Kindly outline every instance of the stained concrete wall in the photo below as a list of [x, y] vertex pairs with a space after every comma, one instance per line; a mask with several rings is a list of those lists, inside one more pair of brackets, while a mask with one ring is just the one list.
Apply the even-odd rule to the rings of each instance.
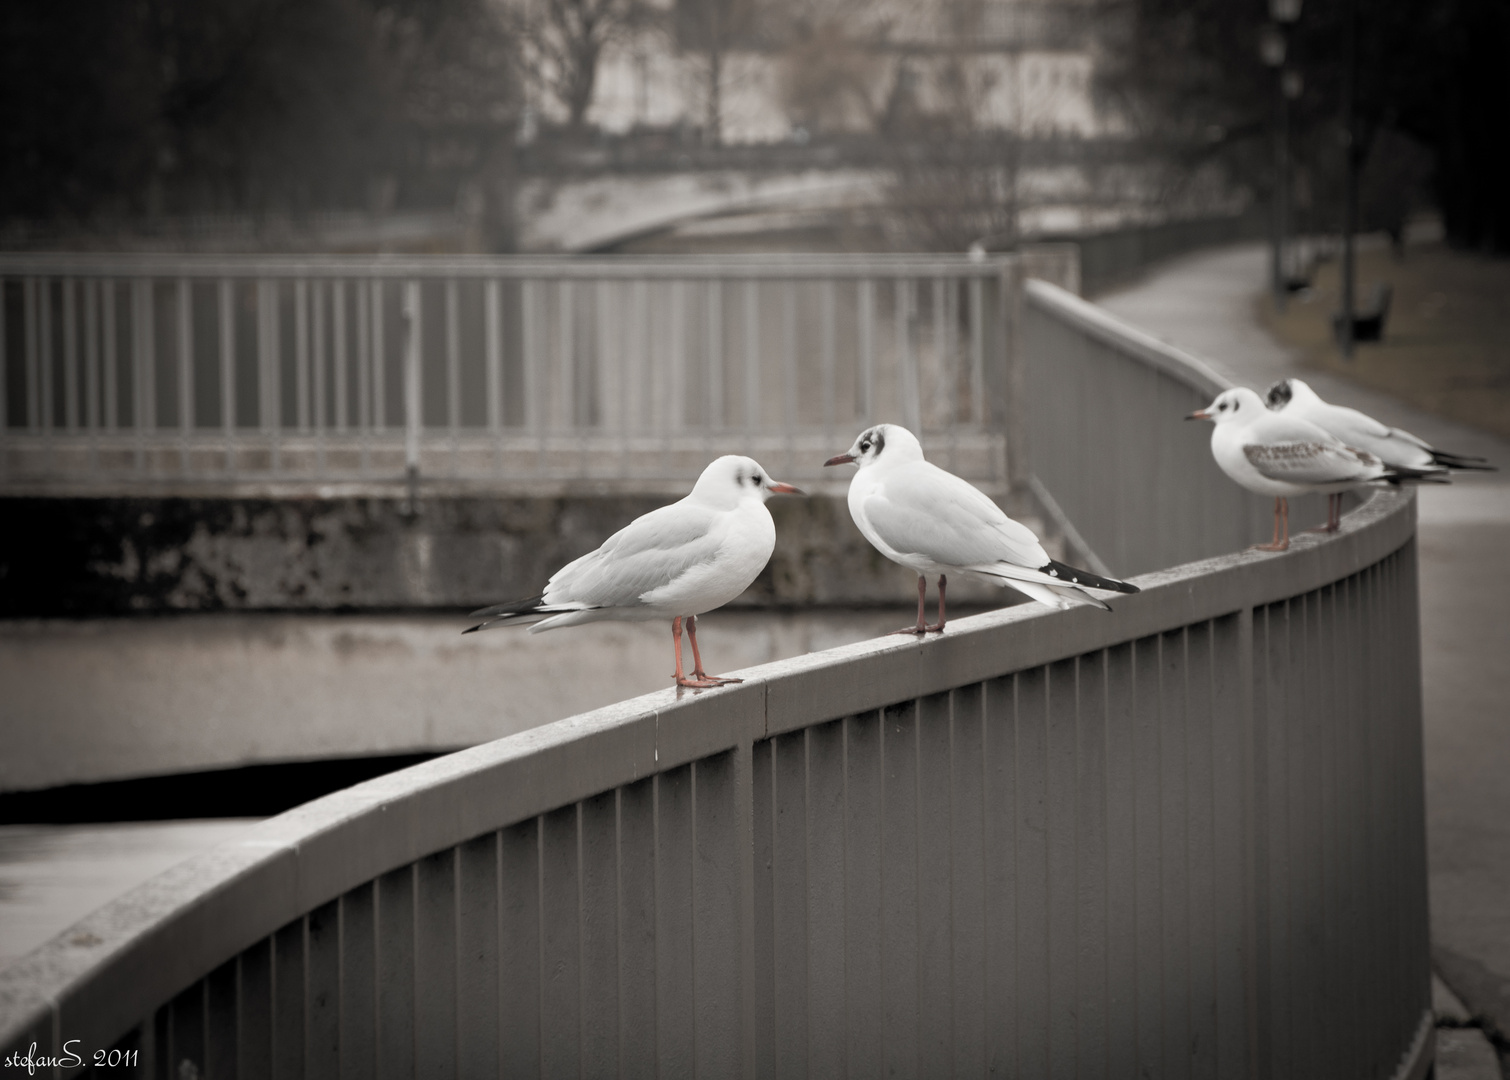
[[[456, 610], [538, 593], [555, 569], [596, 546], [635, 517], [675, 499], [664, 493], [425, 498], [413, 514], [403, 498], [0, 498], [0, 617], [81, 617], [170, 612], [261, 610], [301, 611]], [[735, 606], [777, 607], [890, 603], [910, 597], [912, 575], [879, 555], [853, 526], [841, 493], [773, 499], [769, 505], [777, 524], [777, 544], [771, 563]], [[959, 583], [961, 601], [993, 599], [995, 590]]]

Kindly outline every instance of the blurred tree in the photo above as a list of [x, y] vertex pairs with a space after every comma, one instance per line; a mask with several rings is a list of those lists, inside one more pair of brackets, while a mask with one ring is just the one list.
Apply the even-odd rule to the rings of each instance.
[[145, 29], [134, 7], [109, 0], [76, 0], [51, 4], [19, 3], [0, 5], [0, 211], [6, 216], [40, 216], [56, 212], [83, 212], [127, 192], [140, 192], [155, 168], [163, 132], [156, 104], [159, 75], [152, 62]]
[[360, 206], [375, 178], [423, 171], [437, 125], [509, 126], [515, 99], [508, 40], [485, 0], [144, 0], [61, 0], [52, 4], [16, 3], [0, 8], [0, 86], [4, 155], [0, 170], [0, 213], [14, 217], [82, 217], [102, 213]]
[[1426, 63], [1413, 66], [1410, 89], [1392, 102], [1401, 128], [1436, 149], [1436, 186], [1450, 240], [1461, 246], [1510, 255], [1510, 145], [1510, 83], [1504, 68], [1510, 53], [1510, 5], [1503, 0], [1442, 0], [1414, 5], [1428, 50]]
[[605, 46], [650, 22], [650, 12], [636, 0], [539, 0], [538, 7], [528, 5], [511, 10], [516, 32], [526, 48], [532, 77], [557, 99], [568, 114], [568, 128], [575, 133], [581, 132], [594, 94], [599, 65]]
[[[1503, 119], [1510, 110], [1510, 86], [1501, 69], [1510, 46], [1510, 4], [1495, 0], [1308, 0], [1291, 32], [1288, 64], [1304, 73], [1305, 91], [1294, 105], [1291, 122], [1303, 167], [1318, 194], [1339, 192], [1344, 159], [1341, 133], [1346, 23], [1350, 2], [1358, 5], [1358, 49], [1354, 154], [1367, 165], [1363, 185], [1408, 181], [1420, 175], [1418, 146], [1429, 147], [1435, 158], [1435, 188], [1450, 240], [1465, 246], [1510, 253], [1510, 216], [1503, 177], [1510, 160]], [[1260, 59], [1258, 44], [1268, 8], [1254, 0], [1120, 0], [1131, 12], [1128, 39], [1110, 53], [1102, 71], [1102, 89], [1117, 102], [1133, 131], [1181, 144], [1192, 162], [1220, 156], [1239, 174], [1272, 185], [1269, 133], [1276, 91], [1274, 74]], [[1399, 198], [1373, 201], [1375, 207], [1399, 209]], [[1410, 138], [1376, 139], [1385, 129]], [[1398, 222], [1374, 221], [1370, 225], [1388, 227]]]
[[825, 20], [814, 25], [795, 26], [782, 53], [780, 92], [784, 108], [793, 123], [810, 133], [875, 132], [884, 114], [887, 92], [894, 79], [899, 60], [854, 40], [845, 24], [837, 20]]
[[755, 0], [675, 0], [674, 25], [677, 44], [684, 51], [701, 53], [704, 58], [704, 121], [703, 138], [707, 144], [716, 146], [722, 142], [723, 109], [722, 98], [723, 71], [726, 54], [737, 46], [755, 44], [759, 38], [760, 25]]
[[983, 101], [991, 89], [990, 79], [955, 59], [930, 64], [926, 77], [908, 60], [900, 63], [880, 124], [890, 146], [890, 178], [886, 198], [895, 224], [909, 242], [925, 250], [963, 252], [975, 244], [998, 249], [1012, 246], [1017, 241], [1018, 215], [1019, 133], [990, 126], [984, 119]]

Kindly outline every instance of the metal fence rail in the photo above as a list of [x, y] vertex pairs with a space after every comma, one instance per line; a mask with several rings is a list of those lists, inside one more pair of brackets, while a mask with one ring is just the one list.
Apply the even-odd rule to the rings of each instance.
[[1027, 1076], [1421, 1078], [1431, 1063], [1414, 499], [1388, 491], [1349, 514], [1337, 536], [1302, 538], [1283, 556], [1244, 552], [1145, 575], [1112, 614], [1019, 607], [966, 619], [926, 643], [885, 638], [746, 671], [746, 683], [703, 694], [658, 693], [482, 746], [338, 793], [267, 822], [249, 839], [190, 861], [91, 917], [0, 975], [0, 1046], [132, 1050], [151, 1076], [418, 1076], [980, 1074]]
[[411, 476], [492, 483], [519, 478], [689, 478], [725, 446], [739, 445], [785, 476], [811, 472], [834, 442], [875, 417], [893, 418], [938, 439], [955, 468], [977, 480], [1005, 480], [1001, 421], [1013, 258], [976, 262], [949, 256], [761, 256], [616, 259], [0, 255], [0, 481], [388, 480]]

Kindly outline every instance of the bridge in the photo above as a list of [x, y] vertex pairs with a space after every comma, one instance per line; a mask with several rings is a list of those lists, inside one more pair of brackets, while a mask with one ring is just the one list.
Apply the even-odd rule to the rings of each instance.
[[[1420, 1078], [1432, 1065], [1413, 497], [1373, 492], [1331, 537], [1302, 537], [1283, 555], [1245, 551], [1268, 511], [1217, 472], [1200, 433], [1178, 421], [1222, 385], [1199, 363], [1005, 260], [873, 264], [857, 279], [887, 282], [860, 311], [923, 272], [943, 376], [871, 384], [873, 397], [841, 395], [838, 325], [819, 315], [816, 353], [791, 352], [814, 389], [774, 433], [784, 440], [914, 405], [929, 446], [978, 480], [997, 475], [1042, 492], [1091, 554], [1143, 587], [1105, 612], [1018, 607], [960, 620], [936, 640], [879, 639], [744, 671], [745, 684], [706, 693], [659, 692], [452, 755], [306, 804], [120, 898], [0, 975], [0, 1043], [6, 1051], [114, 1048], [154, 1074], [215, 1076], [750, 1075], [838, 1073]], [[115, 474], [134, 482], [180, 467], [293, 470], [313, 484], [321, 466], [313, 411], [295, 454], [276, 423], [228, 423], [202, 458], [196, 422], [110, 433], [40, 396], [5, 413], [7, 477], [44, 485]], [[366, 422], [369, 457], [353, 453], [339, 468], [425, 464], [428, 370], [450, 351], [406, 350], [401, 435]], [[735, 279], [823, 300], [837, 271], [754, 260], [738, 274], [695, 262], [622, 265], [630, 295], [663, 280]], [[887, 315], [899, 334], [868, 354], [861, 320], [853, 372], [884, 370], [919, 340], [904, 297]], [[276, 279], [298, 305], [298, 282], [327, 272], [220, 264], [165, 275]], [[591, 442], [559, 458], [529, 415], [535, 467], [594, 469]], [[408, 301], [410, 343], [435, 322], [415, 315], [415, 263], [373, 269]], [[30, 266], [49, 293], [125, 269]], [[511, 273], [566, 284], [571, 270], [476, 267], [486, 328], [489, 282]], [[590, 437], [608, 412], [560, 414], [561, 448]], [[506, 413], [483, 409], [477, 437], [496, 441]], [[52, 356], [36, 328], [26, 381]], [[701, 319], [730, 307], [717, 289], [700, 294]], [[279, 383], [258, 400], [276, 406], [300, 400]], [[618, 359], [605, 359], [594, 378], [628, 380]], [[956, 396], [910, 396], [907, 385], [951, 387]], [[264, 377], [281, 362], [271, 346], [256, 355]]]
[[[1035, 137], [996, 132], [945, 149], [929, 140], [832, 139], [810, 144], [641, 149], [633, 140], [611, 141], [606, 146], [529, 152], [512, 202], [517, 246], [528, 253], [596, 252], [640, 237], [707, 220], [774, 213], [785, 221], [831, 222], [884, 214], [900, 200], [940, 198], [940, 189], [952, 183], [970, 185], [970, 170], [1009, 170], [1017, 227], [1024, 237], [1080, 235], [1164, 221], [1228, 216], [1240, 210], [1245, 198], [1234, 192], [1199, 191], [1171, 208], [1162, 175], [1169, 148], [1115, 137]], [[921, 190], [908, 189], [933, 166], [942, 176], [923, 181]]]

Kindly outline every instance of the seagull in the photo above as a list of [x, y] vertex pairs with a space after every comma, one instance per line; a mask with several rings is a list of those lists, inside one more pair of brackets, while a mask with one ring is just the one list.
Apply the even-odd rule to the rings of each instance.
[[1413, 434], [1391, 427], [1357, 410], [1324, 402], [1302, 379], [1288, 378], [1276, 383], [1267, 390], [1266, 401], [1271, 410], [1310, 421], [1346, 444], [1373, 454], [1387, 465], [1419, 471], [1425, 474], [1461, 470], [1496, 471], [1484, 458], [1461, 455], [1438, 450]]
[[[957, 574], [1015, 589], [1040, 602], [1061, 609], [1083, 604], [1110, 611], [1110, 607], [1084, 590], [1089, 588], [1126, 593], [1139, 593], [1137, 586], [1099, 576], [1050, 559], [1032, 530], [1006, 516], [990, 498], [964, 480], [926, 461], [919, 441], [909, 430], [894, 424], [880, 424], [861, 432], [848, 452], [830, 458], [824, 465], [855, 464], [859, 470], [849, 486], [848, 504], [854, 522], [867, 539], [883, 556], [918, 573], [918, 612], [916, 624], [894, 632], [918, 635], [944, 631], [947, 574]], [[938, 574], [938, 623], [927, 626], [924, 614], [928, 575]]]
[[1334, 533], [1339, 526], [1340, 493], [1363, 484], [1435, 478], [1432, 472], [1385, 464], [1378, 456], [1347, 444], [1308, 419], [1267, 409], [1255, 391], [1244, 386], [1222, 391], [1206, 409], [1196, 411], [1185, 418], [1214, 421], [1210, 450], [1220, 468], [1233, 480], [1254, 493], [1275, 496], [1274, 534], [1271, 543], [1255, 545], [1258, 550], [1283, 551], [1289, 547], [1288, 497], [1309, 493], [1327, 493], [1335, 497], [1329, 500], [1328, 521], [1322, 531]]
[[[637, 621], [671, 618], [675, 653], [675, 682], [679, 687], [708, 688], [744, 680], [709, 676], [704, 672], [696, 638], [696, 616], [726, 604], [743, 592], [766, 566], [775, 545], [775, 526], [764, 501], [774, 493], [804, 494], [792, 485], [774, 481], [752, 458], [729, 455], [709, 463], [686, 498], [635, 519], [593, 551], [557, 570], [539, 596], [479, 609], [471, 617], [483, 620], [463, 633], [505, 626], [530, 624], [530, 633], [602, 620]], [[694, 668], [690, 677], [683, 674], [681, 640], [684, 621], [693, 652]]]

